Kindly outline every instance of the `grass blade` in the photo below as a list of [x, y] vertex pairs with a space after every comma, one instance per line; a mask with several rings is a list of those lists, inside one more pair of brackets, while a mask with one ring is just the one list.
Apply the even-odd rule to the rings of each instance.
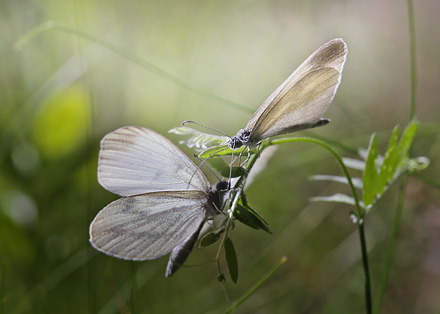
[[232, 304], [230, 308], [225, 311], [225, 313], [233, 313], [238, 307], [240, 305], [247, 299], [263, 284], [280, 268], [282, 264], [283, 264], [287, 261], [287, 257], [282, 257], [279, 263], [265, 275], [256, 283], [240, 298]]

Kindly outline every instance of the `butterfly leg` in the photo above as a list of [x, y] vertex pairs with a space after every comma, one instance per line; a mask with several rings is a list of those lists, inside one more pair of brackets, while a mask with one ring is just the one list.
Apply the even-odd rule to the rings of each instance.
[[227, 190], [229, 192], [231, 188], [232, 173], [232, 169], [234, 161], [235, 161], [234, 158], [234, 149], [232, 149], [232, 154], [231, 161], [229, 165], [230, 170], [229, 173], [228, 183]]
[[[248, 147], [244, 148], [247, 150], [247, 159], [241, 164], [239, 165], [242, 166], [244, 165], [250, 160], [251, 156], [250, 148]], [[242, 154], [244, 151], [244, 150], [240, 153]]]

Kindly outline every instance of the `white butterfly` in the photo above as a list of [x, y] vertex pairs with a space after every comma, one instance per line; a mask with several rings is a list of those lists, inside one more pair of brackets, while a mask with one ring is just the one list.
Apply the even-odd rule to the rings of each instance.
[[[222, 202], [222, 195], [220, 191], [212, 188], [207, 178], [196, 164], [171, 142], [161, 135], [149, 129], [140, 127], [123, 127], [108, 134], [102, 139], [98, 165], [98, 181], [105, 189], [124, 197], [111, 203], [99, 212], [90, 225], [90, 241], [93, 247], [107, 254], [123, 259], [140, 261], [158, 258], [172, 251], [166, 272], [167, 277], [171, 276], [183, 263], [192, 249], [202, 226], [208, 217], [218, 215]], [[225, 186], [221, 181], [219, 187]]]
[[324, 125], [328, 123], [329, 119], [321, 119], [333, 99], [341, 80], [342, 72], [348, 52], [346, 44], [341, 38], [334, 39], [323, 45], [304, 61], [262, 104], [252, 116], [245, 127], [239, 131], [229, 142], [229, 147], [235, 149], [244, 146], [254, 146], [264, 139], [270, 137]]

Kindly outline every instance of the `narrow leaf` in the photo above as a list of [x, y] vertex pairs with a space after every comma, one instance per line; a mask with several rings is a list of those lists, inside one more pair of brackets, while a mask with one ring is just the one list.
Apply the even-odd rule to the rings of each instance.
[[412, 121], [406, 128], [403, 133], [400, 141], [398, 145], [398, 148], [400, 152], [401, 160], [406, 157], [411, 146], [416, 132], [418, 127], [418, 122], [414, 121]]
[[[347, 177], [338, 176], [326, 175], [316, 175], [308, 177], [310, 180], [323, 181], [331, 181], [341, 183], [348, 184], [348, 180]], [[362, 179], [358, 178], [352, 178], [352, 182], [353, 184], [356, 188], [361, 190], [363, 186]]]
[[243, 193], [233, 214], [238, 220], [247, 225], [255, 229], [261, 229], [271, 234], [272, 234], [271, 230], [269, 229], [268, 224], [263, 217], [256, 212], [251, 206], [247, 200], [245, 195]]
[[274, 267], [264, 276], [248, 290], [245, 294], [232, 304], [230, 308], [226, 310], [226, 312], [224, 313], [230, 314], [235, 312], [239, 305], [240, 305], [247, 299], [273, 275], [287, 260], [286, 256], [282, 258], [278, 264]]
[[200, 241], [200, 246], [202, 247], [206, 247], [213, 244], [218, 241], [218, 240], [220, 237], [222, 232], [210, 232], [205, 235], [204, 235]]
[[356, 170], [364, 171], [365, 167], [365, 162], [361, 160], [350, 158], [343, 158], [343, 161], [346, 167]]
[[245, 194], [242, 193], [241, 195], [241, 199], [239, 200], [239, 204], [240, 204], [250, 211], [251, 212], [256, 216], [257, 216], [259, 220], [261, 220], [265, 225], [269, 225], [268, 224], [263, 217], [256, 212], [251, 206], [249, 202], [248, 202], [246, 197]]
[[239, 204], [237, 204], [237, 205], [234, 212], [234, 217], [241, 222], [246, 225], [252, 228], [257, 229], [261, 229], [271, 234], [273, 234], [272, 233], [267, 224], [255, 211], [249, 209], [244, 207]]
[[235, 249], [231, 240], [229, 237], [226, 237], [224, 244], [225, 252], [226, 259], [231, 279], [234, 283], [237, 283], [238, 277], [238, 263], [236, 254]]
[[331, 196], [324, 196], [314, 197], [310, 198], [311, 201], [315, 201], [315, 202], [319, 201], [326, 202], [337, 202], [351, 205], [355, 206], [355, 202], [354, 198], [344, 194], [338, 193]]
[[392, 182], [396, 170], [399, 163], [399, 153], [397, 147], [398, 133], [399, 129], [397, 125], [393, 131], [390, 140], [380, 171], [377, 184], [377, 193], [382, 194], [385, 188], [388, 183]]

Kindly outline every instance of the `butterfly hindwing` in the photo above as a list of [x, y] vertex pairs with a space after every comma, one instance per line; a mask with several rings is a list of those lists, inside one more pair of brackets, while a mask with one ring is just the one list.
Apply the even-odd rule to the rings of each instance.
[[168, 253], [196, 231], [205, 218], [206, 194], [198, 191], [177, 191], [173, 192], [159, 192], [122, 198], [113, 202], [99, 212], [90, 226], [90, 241], [95, 248], [105, 253], [119, 258], [133, 260], [144, 260], [157, 258]]

